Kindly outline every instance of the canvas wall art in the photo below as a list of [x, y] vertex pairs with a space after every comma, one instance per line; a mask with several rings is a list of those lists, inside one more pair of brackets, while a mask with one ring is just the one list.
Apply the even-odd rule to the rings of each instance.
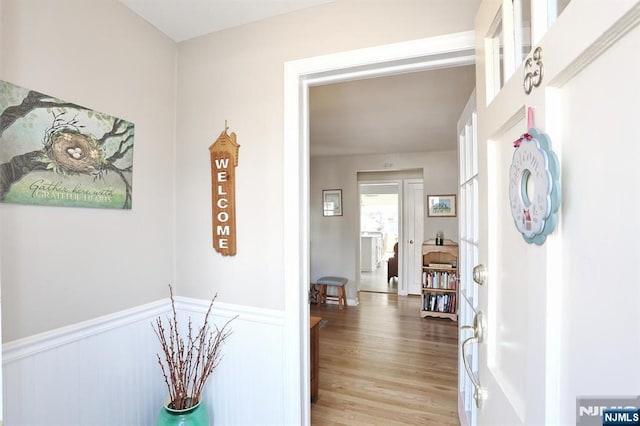
[[0, 201], [6, 203], [29, 204], [56, 206], [132, 209], [132, 178], [134, 135], [134, 123], [6, 82], [0, 80]]

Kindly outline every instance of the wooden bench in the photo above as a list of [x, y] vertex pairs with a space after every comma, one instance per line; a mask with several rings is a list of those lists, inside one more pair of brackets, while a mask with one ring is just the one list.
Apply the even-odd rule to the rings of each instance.
[[[346, 278], [340, 277], [330, 276], [326, 276], [321, 278], [317, 280], [316, 285], [319, 289], [318, 304], [326, 304], [327, 298], [337, 299], [339, 308], [341, 311], [346, 305], [346, 297], [345, 286], [348, 281]], [[337, 296], [327, 295], [327, 286], [336, 287], [337, 292]]]

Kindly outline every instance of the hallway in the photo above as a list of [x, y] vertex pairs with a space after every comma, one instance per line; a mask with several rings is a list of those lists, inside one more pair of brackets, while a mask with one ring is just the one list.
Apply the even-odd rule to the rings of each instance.
[[311, 406], [312, 426], [326, 425], [458, 425], [457, 406], [457, 324], [449, 320], [431, 319], [419, 319], [420, 298], [414, 296], [400, 297], [394, 294], [360, 292], [360, 305], [339, 311], [336, 305], [311, 306], [311, 313], [328, 321], [320, 331], [320, 387], [318, 401]]
[[372, 272], [366, 271], [362, 271], [360, 277], [360, 291], [366, 292], [389, 293], [397, 294], [397, 287], [398, 281], [397, 277], [393, 277], [387, 283], [387, 259], [381, 261], [376, 270]]

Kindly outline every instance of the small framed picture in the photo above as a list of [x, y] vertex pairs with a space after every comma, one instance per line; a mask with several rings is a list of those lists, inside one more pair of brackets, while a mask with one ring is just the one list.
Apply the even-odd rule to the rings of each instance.
[[342, 189], [331, 189], [329, 190], [323, 190], [323, 216], [343, 216], [342, 205]]
[[428, 205], [427, 212], [429, 217], [456, 217], [456, 197], [455, 193], [450, 195], [428, 195]]

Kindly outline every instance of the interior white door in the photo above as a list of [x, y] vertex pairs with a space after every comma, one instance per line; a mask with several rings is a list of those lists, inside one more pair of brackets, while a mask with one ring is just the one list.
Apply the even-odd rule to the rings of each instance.
[[405, 259], [402, 263], [404, 268], [404, 272], [400, 277], [405, 281], [399, 283], [399, 294], [402, 294], [400, 288], [404, 287], [406, 292], [404, 294], [413, 294], [417, 295], [421, 294], [422, 264], [422, 244], [424, 236], [424, 186], [422, 181], [418, 180], [404, 180], [403, 215], [403, 222], [404, 226], [403, 239], [403, 254], [400, 255], [400, 259]]
[[[478, 375], [472, 379], [478, 383], [478, 425], [522, 425], [575, 424], [577, 395], [637, 394], [627, 382], [637, 382], [637, 368], [632, 367], [640, 354], [640, 317], [635, 307], [640, 292], [625, 275], [624, 268], [605, 268], [606, 264], [635, 265], [639, 259], [634, 245], [639, 227], [632, 214], [640, 207], [635, 195], [640, 178], [637, 162], [640, 157], [634, 126], [637, 119], [639, 87], [637, 80], [640, 8], [636, 0], [597, 1], [575, 0], [568, 4], [559, 18], [548, 28], [551, 1], [484, 0], [476, 19], [479, 186], [479, 263], [487, 265], [487, 282], [478, 289], [478, 311], [483, 313], [482, 333], [478, 333]], [[533, 125], [550, 135], [553, 149], [560, 158], [562, 201], [557, 228], [542, 245], [528, 244], [515, 227], [510, 208], [509, 175], [516, 141], [528, 130], [527, 110], [533, 110]], [[621, 325], [632, 327], [635, 340], [622, 351], [611, 351], [601, 340], [611, 334], [625, 340]], [[535, 198], [540, 189], [522, 172], [516, 181], [523, 204]], [[607, 205], [609, 200], [616, 199], [616, 221], [603, 223], [605, 216], [597, 206]], [[603, 282], [615, 290], [616, 302], [609, 302], [603, 297]], [[607, 243], [594, 230], [599, 228], [613, 242]], [[531, 58], [528, 64], [517, 61], [517, 57]], [[631, 370], [636, 380], [623, 380]], [[473, 330], [465, 329], [462, 338], [469, 337]], [[600, 379], [596, 371], [608, 372]], [[616, 380], [612, 368], [621, 374]]]

